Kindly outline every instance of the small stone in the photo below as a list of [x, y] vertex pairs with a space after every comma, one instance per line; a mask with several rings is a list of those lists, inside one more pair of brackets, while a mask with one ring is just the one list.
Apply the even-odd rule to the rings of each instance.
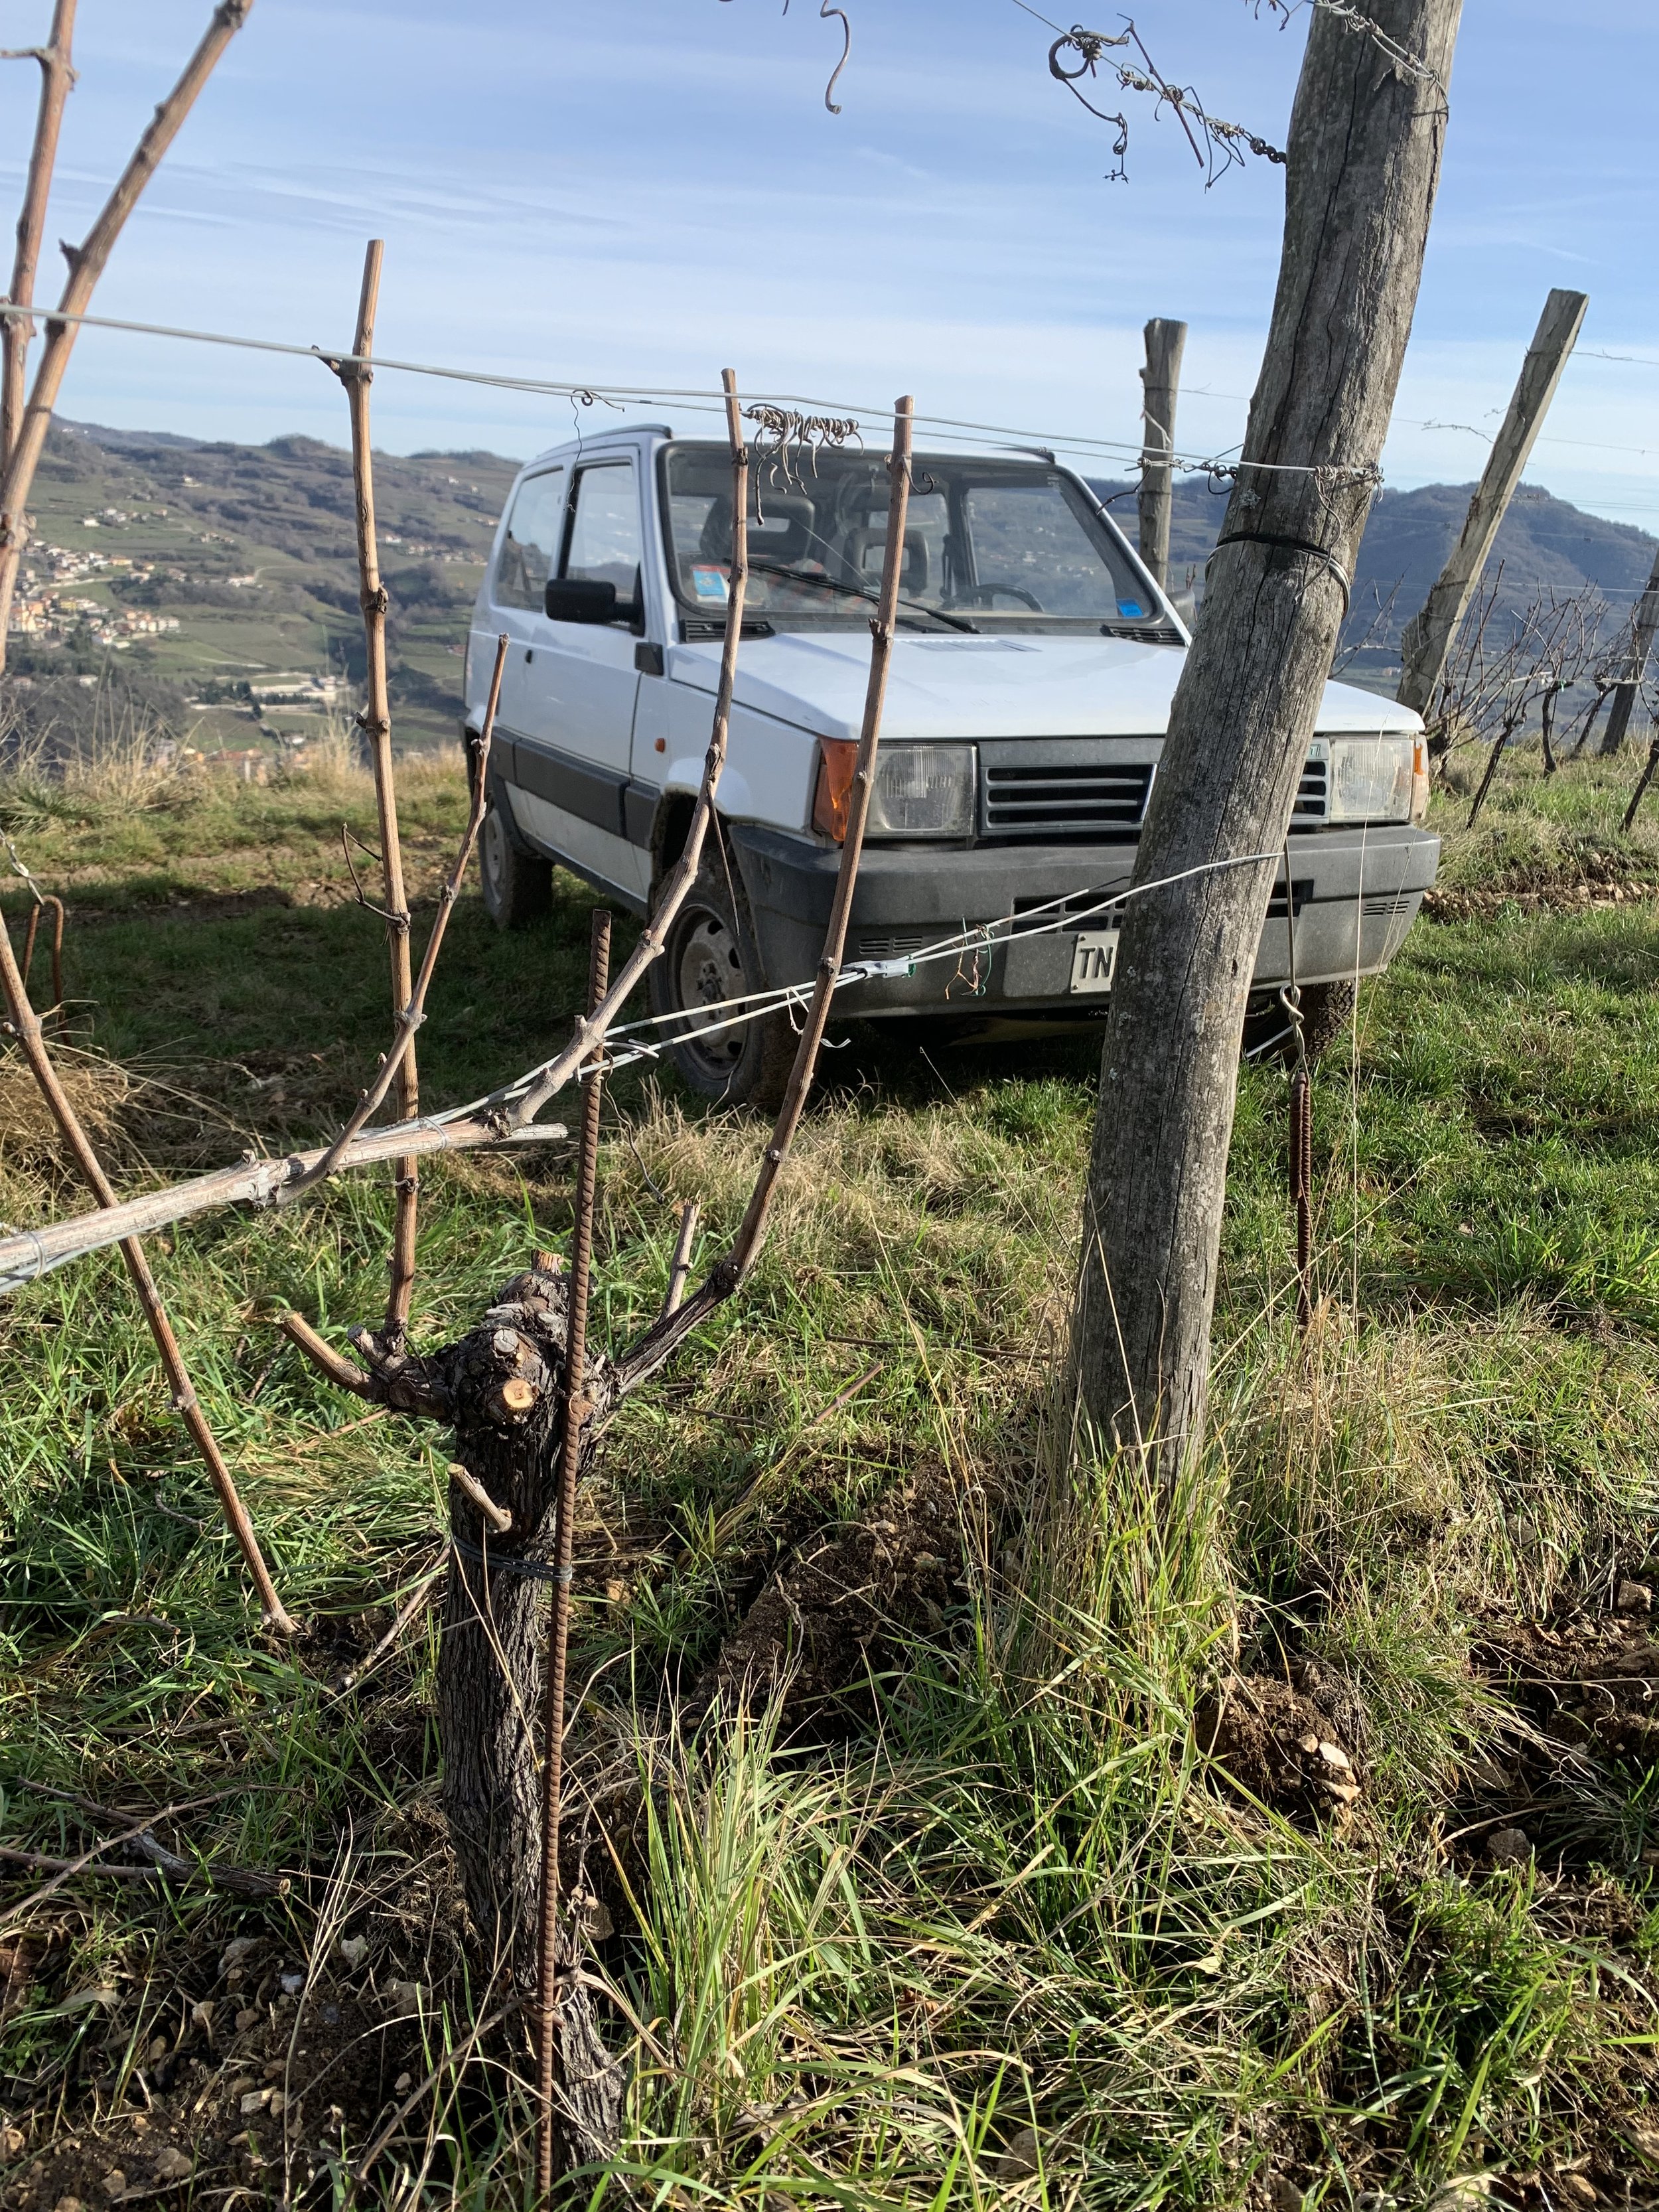
[[407, 2093], [412, 2086], [412, 2077], [408, 2071], [403, 2071], [393, 2083], [393, 2094], [402, 2095]]
[[1627, 2139], [1641, 2156], [1651, 2162], [1659, 2164], [1659, 2128], [1639, 2123], [1626, 2121], [1623, 2128]]
[[257, 1947], [258, 1939], [252, 1937], [239, 1937], [231, 1941], [222, 1953], [220, 1961], [220, 1972], [223, 1974], [240, 1966]]
[[1327, 1765], [1346, 1772], [1352, 1771], [1352, 1763], [1346, 1753], [1335, 1743], [1327, 1741], [1321, 1741], [1317, 1747], [1319, 1756]]
[[354, 1968], [361, 1965], [368, 1949], [368, 1937], [361, 1936], [343, 1937], [339, 1940], [338, 1948], [341, 1955], [349, 1966]]
[[1593, 2205], [1600, 2202], [1599, 2193], [1586, 2175], [1580, 2173], [1557, 2173], [1553, 2179], [1556, 2190], [1571, 2203], [1585, 2205]]
[[156, 2152], [153, 2163], [155, 2173], [158, 2180], [165, 2181], [185, 2179], [193, 2172], [193, 2163], [188, 2154], [170, 2144]]
[[1311, 1755], [1316, 1753], [1320, 1747], [1318, 1736], [1311, 1731], [1297, 1738], [1298, 1747], [1305, 1754]]
[[258, 2024], [261, 2016], [258, 2009], [254, 2008], [245, 2008], [236, 2013], [234, 2025], [238, 2033], [245, 2033]]
[[83, 2212], [82, 2200], [72, 2195], [66, 2195], [58, 2200], [53, 2212]]
[[1524, 1868], [1530, 1863], [1532, 1854], [1531, 1843], [1525, 1832], [1518, 1828], [1498, 1829], [1488, 1840], [1487, 1854], [1493, 1865], [1500, 1867]]
[[268, 2094], [268, 2109], [272, 2115], [279, 2115], [284, 2111], [288, 2100], [285, 2093], [279, 2089], [272, 2089]]
[[337, 2004], [328, 2002], [322, 2006], [320, 2017], [324, 2025], [328, 2026], [338, 2025], [342, 2017], [340, 2008]]
[[272, 2094], [269, 2088], [255, 2088], [240, 2096], [239, 2108], [244, 2117], [263, 2111], [270, 2101]]
[[14, 2125], [9, 2125], [0, 2131], [0, 2155], [9, 2160], [17, 2158], [25, 2148], [26, 2138], [21, 2130]]
[[118, 2167], [111, 2170], [103, 2176], [100, 2185], [106, 2196], [115, 2200], [125, 2194], [127, 2185], [127, 2178], [124, 2171]]
[[192, 2003], [191, 2016], [193, 2023], [207, 2030], [210, 2031], [216, 2008], [214, 2002], [210, 1999]]
[[1041, 2147], [1036, 2130], [1028, 2124], [1018, 2132], [996, 2161], [996, 2177], [1003, 2181], [1018, 2181], [1037, 2175], [1041, 2170]]
[[1273, 2212], [1303, 2212], [1304, 2197], [1303, 2190], [1285, 2175], [1274, 2175], [1268, 2180], [1267, 2193]]
[[1340, 1782], [1327, 1780], [1324, 1785], [1328, 1794], [1343, 1804], [1350, 1804], [1357, 1801], [1361, 1794], [1359, 1785], [1351, 1782]]
[[410, 1981], [394, 1979], [388, 1986], [387, 1994], [390, 2002], [399, 2012], [404, 2014], [419, 2012], [423, 1992], [421, 1984]]
[[1624, 1580], [1617, 1585], [1614, 1600], [1615, 1610], [1622, 1613], [1644, 1614], [1651, 1613], [1654, 1602], [1653, 1590], [1649, 1585], [1632, 1580]]
[[148, 2048], [148, 2058], [152, 2064], [157, 2063], [167, 2055], [170, 2046], [167, 2039], [161, 2035], [153, 2038]]
[[149, 2126], [149, 2115], [141, 2112], [133, 2114], [131, 2118], [130, 2124], [134, 2132], [142, 2134], [147, 2131]]
[[280, 1986], [284, 1994], [292, 1996], [298, 1996], [305, 1985], [305, 1977], [303, 1973], [284, 1973], [280, 1978]]

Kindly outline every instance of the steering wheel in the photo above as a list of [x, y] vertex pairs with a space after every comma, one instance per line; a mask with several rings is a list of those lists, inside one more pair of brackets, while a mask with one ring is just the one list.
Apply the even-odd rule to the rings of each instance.
[[945, 609], [955, 609], [969, 605], [988, 608], [997, 596], [1011, 597], [1022, 601], [1033, 611], [1041, 612], [1044, 611], [1038, 599], [1021, 587], [1004, 585], [979, 585], [968, 587], [939, 604]]

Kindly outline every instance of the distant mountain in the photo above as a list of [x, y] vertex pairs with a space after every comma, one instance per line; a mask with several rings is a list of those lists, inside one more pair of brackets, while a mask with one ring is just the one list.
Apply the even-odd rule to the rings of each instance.
[[[198, 731], [198, 743], [244, 745], [276, 735], [280, 722], [256, 703], [252, 687], [288, 674], [361, 678], [363, 663], [350, 460], [345, 450], [306, 436], [285, 435], [258, 447], [58, 421], [51, 430], [31, 503], [36, 520], [19, 600], [33, 629], [9, 641], [9, 665], [33, 720], [72, 727], [92, 702], [75, 696], [75, 678], [103, 672], [156, 718]], [[376, 455], [376, 495], [382, 571], [392, 601], [387, 629], [395, 728], [401, 743], [431, 744], [453, 738], [460, 710], [461, 651], [494, 526], [518, 463], [492, 453]], [[191, 701], [214, 706], [205, 720], [191, 712]]]
[[[1659, 541], [1642, 530], [1585, 513], [1536, 485], [1522, 483], [1503, 521], [1486, 575], [1498, 580], [1499, 614], [1519, 613], [1543, 591], [1565, 596], [1598, 586], [1616, 612], [1626, 611], [1646, 584]], [[1425, 599], [1461, 529], [1474, 485], [1434, 485], [1403, 491], [1383, 490], [1374, 505], [1360, 548], [1346, 635], [1350, 642], [1364, 633], [1392, 597], [1392, 609], [1354, 672], [1379, 682], [1397, 665], [1400, 632]], [[1214, 545], [1231, 486], [1212, 493], [1205, 483], [1188, 481], [1175, 489], [1171, 526], [1171, 586], [1180, 591], [1190, 574], [1201, 593], [1203, 564]], [[1133, 540], [1137, 526], [1133, 485], [1092, 479], [1097, 494], [1114, 501], [1111, 511]]]
[[[39, 627], [10, 641], [10, 670], [61, 720], [76, 677], [104, 670], [169, 720], [191, 699], [219, 702], [201, 741], [245, 744], [278, 727], [252, 690], [290, 672], [359, 678], [362, 665], [349, 455], [341, 447], [296, 434], [254, 447], [60, 421], [52, 429], [32, 504], [38, 521], [31, 562]], [[382, 568], [392, 599], [389, 629], [395, 721], [402, 743], [432, 744], [453, 735], [460, 704], [461, 649], [494, 525], [519, 464], [487, 450], [375, 456]], [[1656, 538], [1632, 526], [1607, 521], [1526, 484], [1505, 516], [1494, 558], [1501, 609], [1518, 612], [1541, 590], [1567, 595], [1595, 585], [1620, 612], [1631, 606], [1652, 568]], [[1432, 485], [1379, 495], [1363, 541], [1347, 635], [1352, 646], [1393, 596], [1389, 615], [1349, 672], [1388, 686], [1402, 626], [1421, 604], [1462, 525], [1472, 486]], [[1200, 580], [1226, 506], [1225, 490], [1184, 479], [1173, 495], [1172, 585]], [[1096, 483], [1133, 538], [1137, 523], [1133, 484]]]

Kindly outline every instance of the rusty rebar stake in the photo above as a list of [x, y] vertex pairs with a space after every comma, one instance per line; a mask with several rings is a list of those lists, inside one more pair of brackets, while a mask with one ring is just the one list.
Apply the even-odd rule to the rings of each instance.
[[[557, 1481], [556, 1565], [545, 1669], [543, 1822], [537, 2037], [538, 2076], [536, 2192], [538, 2203], [548, 2202], [554, 2178], [554, 2106], [558, 2045], [557, 1941], [558, 1857], [568, 1645], [577, 1486], [583, 1422], [588, 1409], [585, 1394], [586, 1340], [603, 1074], [602, 1048], [586, 1077], [576, 1180], [563, 1414]], [[588, 1012], [598, 1011], [609, 984], [611, 915], [602, 908], [592, 915]]]

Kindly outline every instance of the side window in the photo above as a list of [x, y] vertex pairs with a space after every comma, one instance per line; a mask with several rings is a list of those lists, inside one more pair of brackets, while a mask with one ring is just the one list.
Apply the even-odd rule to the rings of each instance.
[[560, 573], [565, 578], [610, 582], [615, 586], [618, 601], [631, 603], [636, 599], [642, 559], [639, 500], [633, 463], [624, 460], [590, 465], [578, 471], [568, 543]]
[[562, 468], [525, 480], [515, 496], [497, 567], [494, 591], [495, 602], [501, 606], [543, 611], [544, 587], [554, 571], [563, 516], [566, 485], [565, 471]]

